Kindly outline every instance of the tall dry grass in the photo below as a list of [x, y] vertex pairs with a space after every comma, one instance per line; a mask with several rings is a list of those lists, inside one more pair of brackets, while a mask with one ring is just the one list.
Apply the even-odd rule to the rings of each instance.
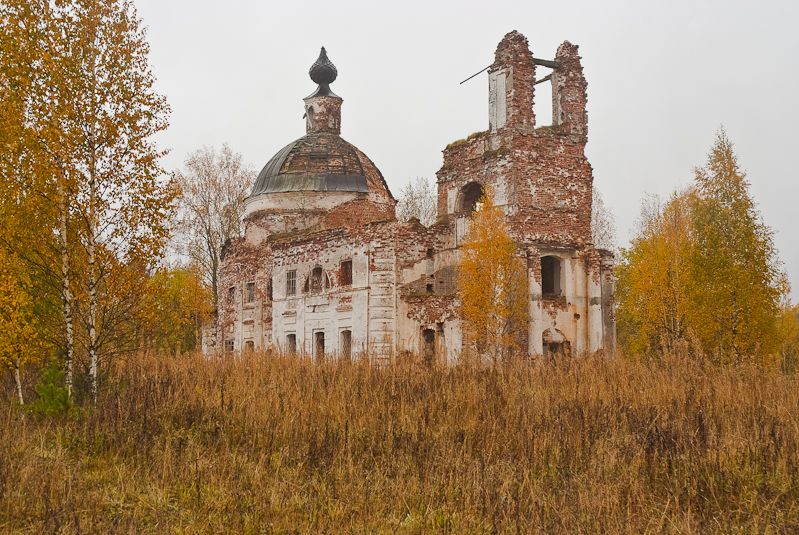
[[97, 407], [70, 419], [23, 419], [10, 407], [0, 417], [0, 530], [25, 532], [248, 533], [297, 532], [305, 533], [528, 532], [610, 533], [781, 532], [799, 531], [799, 379], [756, 369], [720, 369], [680, 360], [648, 365], [620, 360], [578, 359], [555, 366], [517, 364], [502, 369], [395, 367], [376, 369], [357, 364], [323, 365], [265, 355], [225, 360], [135, 358], [118, 367]]

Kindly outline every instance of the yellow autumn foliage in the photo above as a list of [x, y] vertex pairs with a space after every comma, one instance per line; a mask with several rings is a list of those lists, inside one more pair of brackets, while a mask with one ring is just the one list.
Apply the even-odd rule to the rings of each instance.
[[17, 259], [7, 254], [0, 247], [0, 364], [10, 369], [13, 373], [19, 402], [24, 404], [20, 376], [25, 365], [38, 361], [41, 357], [37, 322], [34, 313], [34, 302], [30, 292], [31, 283], [29, 275], [25, 272], [23, 264]]
[[495, 362], [526, 350], [524, 343], [527, 314], [526, 302], [527, 294], [525, 264], [518, 254], [517, 246], [508, 233], [503, 208], [495, 205], [493, 189], [487, 188], [478, 210], [472, 213], [467, 240], [463, 246], [458, 275], [458, 287], [462, 314], [468, 346]]
[[771, 230], [763, 221], [749, 192], [749, 184], [737, 161], [732, 144], [725, 132], [721, 130], [704, 166], [696, 169], [694, 187], [684, 192], [673, 195], [664, 206], [645, 204], [638, 233], [630, 247], [622, 252], [622, 261], [617, 271], [618, 331], [622, 347], [631, 355], [656, 355], [677, 351], [706, 356], [718, 364], [739, 364], [745, 362], [776, 364], [788, 331], [782, 325], [783, 300], [788, 292], [788, 285], [780, 265]]

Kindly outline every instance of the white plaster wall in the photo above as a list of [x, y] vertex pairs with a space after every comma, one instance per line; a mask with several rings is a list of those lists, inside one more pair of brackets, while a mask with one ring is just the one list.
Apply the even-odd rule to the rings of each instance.
[[601, 348], [602, 339], [601, 292], [599, 284], [593, 283], [591, 274], [583, 257], [570, 250], [551, 250], [543, 249], [536, 252], [541, 256], [557, 256], [561, 262], [561, 283], [562, 299], [566, 304], [564, 308], [552, 306], [554, 300], [542, 298], [542, 290], [539, 282], [540, 274], [528, 270], [528, 280], [530, 296], [529, 313], [529, 350], [531, 354], [543, 354], [542, 336], [547, 329], [558, 329], [571, 344], [572, 353], [577, 354], [596, 351]]
[[505, 69], [500, 69], [489, 73], [489, 124], [492, 131], [496, 130], [505, 126], [507, 117], [507, 97], [506, 82], [507, 74]]
[[[313, 354], [313, 333], [320, 331], [325, 332], [325, 352], [327, 358], [337, 358], [340, 352], [340, 332], [346, 328], [352, 331], [351, 345], [354, 358], [363, 353], [369, 345], [368, 311], [369, 293], [369, 245], [356, 246], [338, 246], [318, 250], [318, 257], [274, 267], [272, 320], [274, 344], [285, 350], [286, 334], [296, 333], [298, 351], [303, 351], [309, 355]], [[319, 294], [303, 294], [304, 281], [316, 265], [322, 266], [330, 278], [332, 287]], [[342, 288], [338, 283], [338, 272], [341, 261], [348, 259], [353, 261], [353, 284]], [[297, 296], [291, 297], [286, 295], [286, 272], [293, 269], [297, 272]]]
[[293, 192], [263, 193], [254, 197], [248, 197], [245, 201], [243, 218], [261, 210], [296, 210], [315, 209], [328, 210], [357, 198], [364, 198], [369, 195], [366, 193], [339, 191], [320, 192], [304, 191]]

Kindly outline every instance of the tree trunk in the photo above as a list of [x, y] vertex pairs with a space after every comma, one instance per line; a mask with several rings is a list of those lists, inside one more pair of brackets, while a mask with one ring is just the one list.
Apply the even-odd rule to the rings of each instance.
[[96, 220], [97, 214], [97, 190], [96, 153], [94, 125], [92, 123], [89, 145], [90, 151], [89, 174], [89, 196], [88, 200], [87, 245], [88, 283], [89, 296], [88, 349], [90, 361], [90, 384], [92, 399], [96, 405], [98, 392], [98, 331], [97, 327], [98, 295], [97, 241], [98, 224]]
[[70, 269], [70, 260], [68, 246], [68, 206], [66, 198], [66, 192], [62, 190], [60, 196], [60, 229], [59, 244], [61, 251], [62, 304], [65, 333], [66, 352], [64, 361], [65, 377], [65, 384], [68, 396], [71, 400], [73, 393], [73, 367], [74, 345], [74, 334], [72, 304], [72, 298], [69, 275]]
[[97, 327], [98, 295], [97, 243], [96, 203], [97, 199], [94, 151], [92, 149], [89, 177], [88, 219], [87, 238], [88, 287], [89, 293], [88, 349], [90, 361], [90, 384], [92, 399], [96, 405], [98, 390], [98, 331]]
[[89, 337], [88, 346], [90, 361], [90, 375], [91, 391], [93, 402], [97, 402], [98, 380], [97, 325], [97, 280], [96, 257], [96, 248], [93, 235], [90, 235], [88, 246], [89, 298]]
[[14, 367], [14, 376], [18, 398], [20, 406], [24, 406], [24, 401], [22, 387], [21, 383], [20, 364], [20, 360], [18, 354], [15, 358]]
[[[211, 258], [211, 271], [212, 293], [212, 297], [213, 307], [217, 309], [219, 301], [218, 290], [218, 283], [219, 261], [216, 251], [213, 246], [209, 246], [209, 250]], [[209, 242], [210, 245], [210, 239]]]

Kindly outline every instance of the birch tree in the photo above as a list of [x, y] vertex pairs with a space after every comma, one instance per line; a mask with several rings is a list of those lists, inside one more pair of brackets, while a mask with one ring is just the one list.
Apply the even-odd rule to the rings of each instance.
[[722, 129], [718, 134], [704, 166], [696, 169], [695, 178], [698, 195], [692, 214], [693, 249], [689, 290], [694, 305], [689, 311], [694, 328], [706, 349], [718, 362], [737, 362], [760, 358], [777, 351], [781, 341], [777, 327], [782, 297], [787, 294], [788, 284], [782, 271], [773, 239], [773, 232], [763, 221], [749, 192], [749, 184], [745, 173], [740, 167], [731, 141]]
[[[35, 297], [37, 341], [45, 345], [60, 347], [64, 353], [66, 370], [70, 371], [73, 352], [68, 272], [69, 264], [66, 251], [66, 232], [58, 233], [59, 203], [63, 176], [48, 153], [44, 139], [54, 139], [47, 118], [52, 102], [46, 98], [49, 86], [47, 51], [55, 36], [52, 14], [46, 1], [35, 0], [8, 0], [0, 5], [0, 141], [0, 256], [4, 256], [5, 285], [9, 317], [20, 312], [10, 313], [14, 306], [20, 306], [20, 299]], [[12, 322], [4, 331], [19, 343], [21, 330], [13, 334]], [[55, 303], [60, 299], [63, 307], [60, 318]], [[12, 284], [8, 278], [12, 273], [20, 278]], [[8, 259], [14, 259], [15, 268], [9, 271]]]
[[36, 318], [34, 312], [34, 305], [31, 293], [31, 281], [29, 276], [24, 270], [24, 266], [19, 260], [4, 254], [0, 254], [0, 363], [4, 364], [12, 370], [19, 405], [25, 405], [21, 377], [23, 365], [39, 360], [39, 353]]
[[688, 340], [690, 326], [687, 316], [691, 304], [687, 294], [689, 281], [691, 250], [691, 212], [696, 197], [692, 189], [673, 195], [665, 204], [656, 196], [646, 197], [642, 203], [637, 232], [629, 247], [622, 250], [621, 261], [616, 270], [618, 279], [616, 288], [618, 331], [621, 344], [631, 354], [650, 355], [673, 352], [679, 347], [684, 347]]
[[[154, 80], [147, 61], [148, 46], [132, 3], [125, 0], [76, 0], [52, 3], [42, 0], [8, 0], [0, 6], [1, 56], [4, 144], [0, 151], [4, 185], [15, 195], [6, 205], [14, 208], [18, 224], [5, 233], [2, 241], [43, 274], [43, 280], [60, 281], [55, 290], [62, 302], [62, 339], [67, 387], [72, 389], [73, 361], [79, 346], [84, 353], [92, 397], [96, 399], [99, 362], [102, 348], [117, 332], [119, 315], [110, 318], [103, 310], [118, 310], [119, 295], [125, 295], [118, 286], [136, 280], [131, 274], [145, 275], [161, 251], [167, 235], [166, 216], [170, 210], [175, 192], [159, 165], [160, 152], [154, 144], [154, 135], [166, 128], [168, 109], [164, 98], [153, 90]], [[138, 294], [134, 285], [127, 293], [134, 298]], [[43, 229], [37, 236], [31, 226]]]
[[179, 205], [179, 234], [184, 246], [182, 250], [199, 269], [206, 282], [210, 285], [213, 305], [218, 304], [218, 276], [222, 246], [229, 240], [242, 235], [241, 221], [245, 199], [254, 182], [255, 174], [250, 167], [242, 163], [242, 156], [225, 144], [218, 153], [213, 147], [204, 147], [190, 154], [185, 163], [185, 169], [174, 174], [180, 190]]
[[[156, 148], [153, 137], [167, 127], [168, 107], [164, 98], [154, 90], [154, 79], [148, 64], [148, 45], [135, 10], [130, 2], [123, 0], [78, 0], [50, 7], [56, 36], [48, 51], [49, 110], [48, 151], [66, 178], [62, 181], [60, 238], [63, 245], [70, 236], [69, 224], [73, 225], [78, 247], [86, 262], [80, 272], [86, 295], [81, 315], [85, 331], [91, 396], [96, 399], [98, 387], [98, 368], [104, 327], [100, 313], [100, 300], [111, 292], [106, 284], [115, 279], [110, 276], [114, 266], [153, 261], [161, 252], [167, 235], [165, 220], [174, 197], [174, 191], [158, 162], [163, 153]], [[71, 290], [65, 289], [65, 299], [71, 297]]]
[[480, 209], [472, 213], [467, 240], [463, 246], [457, 281], [462, 315], [468, 340], [480, 354], [486, 354], [495, 363], [522, 350], [520, 333], [526, 333], [527, 299], [525, 264], [518, 254], [516, 245], [508, 232], [502, 208], [495, 205], [493, 190], [486, 188]]

